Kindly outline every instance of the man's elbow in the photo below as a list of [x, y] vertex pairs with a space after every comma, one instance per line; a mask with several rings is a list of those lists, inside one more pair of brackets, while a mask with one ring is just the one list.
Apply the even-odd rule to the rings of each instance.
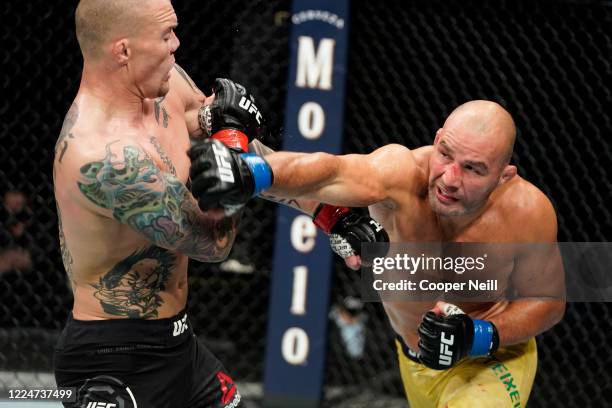
[[228, 258], [232, 248], [233, 242], [229, 245], [219, 252], [215, 254], [216, 260], [211, 262], [222, 262], [226, 260]]
[[367, 204], [364, 205], [369, 205], [388, 200], [390, 198], [387, 190], [379, 185], [372, 185], [371, 190], [370, 188], [367, 194], [366, 192], [366, 196]]
[[225, 261], [228, 257], [231, 250], [231, 247], [222, 251], [218, 251], [213, 253], [203, 254], [188, 254], [189, 258], [200, 262], [209, 263], [216, 263]]
[[181, 251], [190, 258], [199, 262], [212, 263], [222, 262], [227, 259], [231, 251], [233, 244], [234, 240], [232, 236], [232, 240], [226, 240], [223, 245], [215, 245], [214, 247], [202, 248], [203, 249], [190, 248], [187, 250]]

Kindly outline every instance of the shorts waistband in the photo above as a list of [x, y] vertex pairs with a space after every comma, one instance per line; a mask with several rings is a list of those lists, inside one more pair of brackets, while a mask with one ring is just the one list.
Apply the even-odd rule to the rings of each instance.
[[399, 343], [401, 346], [402, 353], [403, 353], [405, 357], [417, 363], [421, 364], [421, 363], [418, 357], [418, 353], [414, 351], [406, 344], [401, 336], [396, 334], [396, 339]]
[[179, 344], [192, 336], [193, 332], [187, 316], [188, 311], [184, 310], [178, 314], [169, 318], [146, 320], [148, 319], [117, 319], [84, 321], [74, 319], [71, 312], [58, 342], [58, 348], [67, 345], [100, 345], [111, 344], [115, 345], [130, 344], [137, 344], [151, 346], [170, 346]]

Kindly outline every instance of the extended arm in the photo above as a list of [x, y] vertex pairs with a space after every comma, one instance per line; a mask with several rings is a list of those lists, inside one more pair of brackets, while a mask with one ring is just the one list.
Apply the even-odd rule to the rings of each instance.
[[[367, 216], [360, 215], [353, 210], [345, 207], [337, 207], [314, 200], [287, 198], [273, 195], [267, 191], [259, 193], [259, 197], [291, 207], [313, 217], [314, 224], [330, 236], [330, 245], [333, 251], [345, 260], [347, 266], [352, 269], [358, 270], [362, 261], [358, 255], [361, 251], [361, 245], [370, 242], [388, 242], [388, 236], [385, 230], [374, 220]], [[255, 139], [250, 145], [250, 151], [264, 157], [275, 152]]]
[[397, 200], [399, 195], [410, 193], [415, 182], [416, 165], [409, 150], [399, 145], [387, 145], [367, 155], [358, 155], [354, 154], [338, 156], [325, 153], [302, 153], [280, 152], [268, 155], [266, 158], [274, 174], [274, 184], [265, 193], [280, 197], [310, 199], [337, 205], [360, 207], [386, 200]]
[[[213, 208], [222, 207], [226, 209], [242, 205], [254, 196], [264, 194], [266, 189], [270, 187], [273, 177], [269, 164], [260, 156], [254, 153], [240, 154], [230, 149], [217, 140], [209, 140], [200, 143], [189, 151], [192, 161], [190, 172], [194, 194], [198, 197], [200, 206], [204, 208]], [[299, 201], [289, 198], [267, 195], [266, 199], [272, 197], [275, 201], [298, 207], [302, 204], [309, 208], [305, 211], [313, 216], [314, 223], [329, 236], [332, 248], [338, 255], [347, 260], [347, 266], [356, 269], [360, 261], [352, 256], [360, 253], [361, 244], [376, 242], [388, 242], [388, 235], [381, 225], [368, 216], [363, 216], [347, 207], [340, 207], [327, 204], [319, 204], [315, 201]], [[254, 149], [264, 151], [266, 147], [257, 142]]]

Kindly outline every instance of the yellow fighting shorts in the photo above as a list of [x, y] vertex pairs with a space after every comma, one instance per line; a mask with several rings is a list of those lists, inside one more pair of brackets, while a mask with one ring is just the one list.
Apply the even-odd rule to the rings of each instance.
[[432, 370], [407, 356], [408, 350], [397, 340], [400, 370], [405, 391], [411, 408], [478, 408], [525, 407], [533, 384], [537, 367], [537, 346], [534, 338], [525, 343], [499, 348], [494, 357], [466, 358], [448, 370]]

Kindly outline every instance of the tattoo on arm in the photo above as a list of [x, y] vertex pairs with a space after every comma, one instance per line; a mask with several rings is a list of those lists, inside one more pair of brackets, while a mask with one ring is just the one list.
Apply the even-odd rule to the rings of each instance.
[[174, 66], [176, 70], [187, 83], [195, 93], [203, 94], [203, 92], [198, 88], [194, 82], [184, 70], [177, 64], [174, 65]]
[[161, 125], [165, 128], [169, 127], [168, 126], [168, 122], [171, 117], [170, 116], [167, 112], [165, 108], [162, 104], [165, 98], [165, 96], [164, 96], [154, 100], [154, 110], [156, 121], [159, 125], [160, 123], [160, 115], [162, 119], [162, 121]]
[[115, 219], [130, 226], [145, 236], [153, 243], [162, 247], [179, 251], [197, 260], [208, 262], [216, 262], [224, 257], [234, 240], [238, 218], [228, 218], [217, 221], [210, 220], [200, 211], [196, 201], [183, 183], [171, 174], [162, 172], [145, 152], [134, 146], [123, 146], [123, 160], [119, 160], [111, 151], [112, 142], [106, 145], [106, 156], [100, 160], [88, 163], [80, 168], [83, 182], [77, 182], [79, 190], [95, 205], [110, 210]]
[[58, 158], [58, 162], [61, 163], [66, 152], [68, 147], [68, 139], [73, 139], [74, 136], [71, 131], [75, 124], [79, 116], [79, 110], [77, 104], [73, 102], [70, 108], [65, 117], [60, 134], [57, 140], [55, 147], [55, 157]]
[[300, 209], [301, 211], [302, 208], [297, 200], [293, 199], [287, 199], [279, 197], [274, 196], [270, 194], [263, 192], [258, 195], [262, 198], [281, 204], [293, 207], [293, 208]]

